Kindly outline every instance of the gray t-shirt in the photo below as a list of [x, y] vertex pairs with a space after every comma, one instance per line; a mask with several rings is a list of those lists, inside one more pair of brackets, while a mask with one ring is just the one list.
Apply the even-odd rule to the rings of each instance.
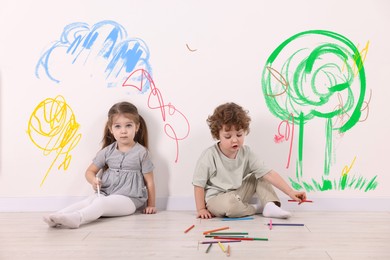
[[148, 198], [147, 191], [144, 181], [143, 174], [153, 171], [154, 167], [150, 157], [149, 152], [145, 147], [138, 143], [136, 143], [130, 150], [125, 153], [122, 152], [117, 149], [117, 143], [115, 142], [99, 151], [93, 161], [96, 166], [101, 169], [107, 164], [108, 169], [103, 172], [101, 178], [102, 183], [100, 191], [105, 195], [110, 195], [114, 194], [119, 195], [123, 195], [131, 198], [135, 204], [137, 208], [142, 207]]
[[254, 174], [256, 178], [260, 178], [269, 172], [271, 169], [258, 159], [256, 155], [251, 151], [249, 147], [245, 145], [239, 150], [235, 159], [228, 158], [221, 152], [217, 143], [205, 150], [200, 157], [196, 165], [192, 184], [196, 186], [203, 187], [205, 190], [205, 198], [206, 202], [211, 198], [217, 195], [217, 194], [235, 190], [239, 188], [244, 180]]

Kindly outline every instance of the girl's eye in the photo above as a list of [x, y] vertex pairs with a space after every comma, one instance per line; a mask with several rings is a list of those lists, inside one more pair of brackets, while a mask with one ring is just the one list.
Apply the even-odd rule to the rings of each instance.
[[127, 126], [126, 124], [126, 127], [131, 128], [132, 126], [132, 124], [128, 124]]
[[230, 136], [225, 136], [225, 139], [230, 139], [232, 137]]
[[114, 128], [118, 128], [116, 129], [120, 128], [120, 125], [115, 125]]

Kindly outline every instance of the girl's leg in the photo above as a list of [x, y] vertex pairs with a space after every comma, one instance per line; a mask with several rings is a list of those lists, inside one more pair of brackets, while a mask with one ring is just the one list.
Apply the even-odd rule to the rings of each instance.
[[103, 216], [123, 216], [132, 214], [135, 212], [136, 208], [132, 200], [126, 196], [118, 195], [112, 195], [106, 196], [96, 197], [90, 204], [85, 207], [74, 212], [66, 213], [60, 213], [52, 215], [51, 219], [56, 223], [69, 228], [78, 228], [81, 224], [85, 224], [93, 221]]
[[97, 196], [97, 194], [94, 194], [81, 201], [75, 203], [54, 213], [48, 215], [44, 215], [43, 218], [43, 219], [50, 227], [54, 227], [58, 225], [58, 223], [54, 222], [51, 218], [51, 216], [61, 213], [72, 213], [83, 208], [84, 208], [90, 204]]
[[134, 202], [128, 197], [121, 195], [110, 195], [105, 197], [101, 197], [101, 199], [94, 200], [91, 205], [79, 211], [82, 216], [82, 224], [88, 223], [97, 219], [102, 216], [107, 217], [113, 217], [130, 215], [134, 213], [136, 209]]

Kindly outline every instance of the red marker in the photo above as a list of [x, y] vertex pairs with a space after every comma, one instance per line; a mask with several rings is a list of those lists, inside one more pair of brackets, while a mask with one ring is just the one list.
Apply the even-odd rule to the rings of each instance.
[[190, 226], [188, 229], [187, 229], [183, 232], [186, 233], [190, 231], [191, 229], [195, 227], [195, 225]]

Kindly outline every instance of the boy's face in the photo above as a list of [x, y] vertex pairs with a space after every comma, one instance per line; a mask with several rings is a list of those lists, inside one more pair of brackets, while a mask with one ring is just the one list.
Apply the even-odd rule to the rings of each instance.
[[226, 127], [224, 124], [222, 128], [219, 132], [219, 141], [220, 139], [219, 147], [224, 155], [228, 157], [233, 159], [235, 158], [238, 151], [242, 146], [244, 144], [244, 140], [246, 135], [245, 131], [243, 129], [237, 130], [233, 127], [228, 131], [227, 132]]

